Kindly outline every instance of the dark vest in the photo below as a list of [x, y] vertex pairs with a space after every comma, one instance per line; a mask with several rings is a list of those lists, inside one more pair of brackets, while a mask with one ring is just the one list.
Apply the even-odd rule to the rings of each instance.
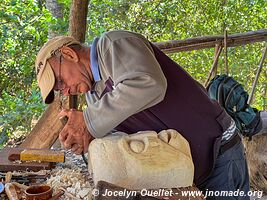
[[193, 79], [185, 70], [172, 60], [156, 47], [151, 44], [154, 50], [155, 55], [160, 65], [167, 80], [167, 90], [164, 100], [156, 105], [140, 112], [128, 118], [115, 128], [116, 130], [125, 132], [130, 134], [145, 130], [153, 130], [157, 132], [166, 129], [175, 129], [186, 138], [190, 145], [193, 160], [195, 168], [194, 182], [197, 186], [203, 182], [211, 173], [217, 156], [220, 145], [222, 134], [230, 125], [230, 118], [217, 102], [214, 101], [209, 98], [205, 89], [202, 85]]

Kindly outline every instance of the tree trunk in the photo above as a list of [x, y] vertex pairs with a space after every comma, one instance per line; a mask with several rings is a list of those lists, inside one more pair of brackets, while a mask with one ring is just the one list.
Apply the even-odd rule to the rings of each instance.
[[84, 43], [85, 39], [86, 31], [86, 19], [88, 11], [89, 0], [73, 0], [72, 3], [70, 14], [69, 27], [69, 32], [71, 36], [72, 36], [79, 41], [83, 43]]
[[[86, 29], [86, 21], [88, 10], [89, 0], [73, 0], [72, 3], [70, 14], [69, 27], [69, 31], [70, 35], [82, 43], [86, 42], [85, 41]], [[70, 95], [69, 100], [69, 107], [72, 108], [77, 109], [78, 107], [78, 96], [76, 95]]]

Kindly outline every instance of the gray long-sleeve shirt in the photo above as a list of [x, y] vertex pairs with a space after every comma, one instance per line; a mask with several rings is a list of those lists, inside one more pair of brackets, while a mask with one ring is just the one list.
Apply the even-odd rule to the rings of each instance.
[[[99, 40], [95, 39], [91, 48], [92, 53], [91, 54], [91, 66], [95, 80], [95, 85], [93, 86], [92, 91], [86, 94], [88, 107], [84, 112], [84, 115], [89, 132], [96, 138], [104, 136], [123, 121], [132, 115], [156, 104], [163, 100], [166, 91], [167, 85], [166, 79], [154, 55], [153, 50], [149, 43], [142, 35], [125, 31], [113, 31], [104, 34]], [[108, 81], [112, 81], [113, 89], [112, 91], [105, 93], [106, 83]]]

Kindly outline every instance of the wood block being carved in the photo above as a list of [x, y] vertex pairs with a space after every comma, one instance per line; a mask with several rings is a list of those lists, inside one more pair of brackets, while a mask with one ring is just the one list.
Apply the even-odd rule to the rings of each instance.
[[171, 129], [163, 131], [158, 134], [153, 131], [138, 132], [138, 133], [129, 135], [125, 134], [107, 136], [107, 137], [93, 140], [89, 147], [89, 169], [93, 174], [93, 178], [95, 183], [101, 180], [123, 187], [136, 190], [145, 188], [149, 189], [158, 188], [172, 188], [192, 186], [194, 173], [194, 168], [188, 142], [176, 131]]

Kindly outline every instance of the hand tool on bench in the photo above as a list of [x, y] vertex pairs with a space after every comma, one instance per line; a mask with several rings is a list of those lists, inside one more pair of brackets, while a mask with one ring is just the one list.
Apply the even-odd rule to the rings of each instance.
[[[24, 157], [28, 157], [32, 161], [21, 161], [20, 158], [20, 154], [26, 149], [24, 148], [5, 148], [0, 151], [0, 172], [15, 171], [25, 170], [32, 171], [39, 171], [44, 169], [48, 170], [53, 168], [54, 166], [54, 162], [59, 161], [59, 160], [63, 161], [63, 157], [65, 157], [64, 152], [60, 152], [58, 155], [59, 158], [55, 158], [52, 156], [48, 156], [52, 154], [45, 155], [43, 152], [39, 154], [41, 155], [32, 154], [28, 154], [28, 151], [25, 152], [23, 158], [24, 160]], [[50, 161], [47, 161], [37, 162], [32, 160], [41, 160], [39, 159], [43, 159], [45, 158]], [[55, 150], [50, 150], [53, 151]]]
[[12, 148], [9, 152], [8, 159], [11, 161], [19, 160], [22, 161], [33, 161], [52, 162], [65, 162], [65, 154], [63, 151], [48, 149], [26, 149], [16, 148]]

